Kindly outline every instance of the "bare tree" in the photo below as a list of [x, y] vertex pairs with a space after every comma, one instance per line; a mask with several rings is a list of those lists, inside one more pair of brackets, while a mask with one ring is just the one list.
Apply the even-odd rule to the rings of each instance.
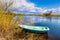
[[13, 1], [11, 0], [0, 0], [0, 11], [9, 11], [11, 6], [13, 5]]

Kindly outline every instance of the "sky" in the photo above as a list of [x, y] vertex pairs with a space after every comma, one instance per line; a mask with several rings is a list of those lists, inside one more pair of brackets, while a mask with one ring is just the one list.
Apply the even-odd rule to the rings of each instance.
[[[28, 13], [33, 14], [34, 13], [35, 14], [40, 13], [44, 13], [48, 11], [54, 11], [52, 12], [57, 14], [60, 13], [60, 0], [13, 0], [14, 2], [12, 8], [13, 6], [13, 11], [17, 13], [21, 13], [30, 14]], [[6, 0], [8, 1], [10, 0]], [[2, 1], [3, 1], [4, 0], [2, 0]]]
[[28, 0], [26, 1], [31, 2], [35, 4], [35, 6], [45, 8], [43, 7], [52, 8], [56, 8], [60, 6], [60, 0]]

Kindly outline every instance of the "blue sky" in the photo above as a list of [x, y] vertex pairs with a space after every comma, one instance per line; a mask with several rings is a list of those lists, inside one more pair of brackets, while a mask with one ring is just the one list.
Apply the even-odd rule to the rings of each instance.
[[37, 7], [40, 7], [45, 8], [43, 7], [52, 8], [56, 8], [60, 6], [60, 0], [28, 0], [26, 1], [34, 3]]
[[53, 13], [60, 13], [60, 0], [16, 0], [14, 4], [14, 7], [12, 7], [17, 9], [15, 10], [14, 8], [15, 12], [20, 13], [26, 13], [24, 14], [32, 13], [36, 13], [34, 14], [39, 13], [44, 13], [48, 11], [53, 11]]

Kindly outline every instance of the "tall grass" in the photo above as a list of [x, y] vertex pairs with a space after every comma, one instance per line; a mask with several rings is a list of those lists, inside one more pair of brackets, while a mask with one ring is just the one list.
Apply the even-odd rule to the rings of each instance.
[[[14, 17], [13, 15], [7, 15], [7, 13], [6, 12], [0, 11], [0, 37], [4, 38], [5, 37], [6, 39], [10, 39], [11, 38], [11, 40], [14, 39], [15, 36], [14, 36], [15, 33], [19, 33], [22, 29], [18, 27], [18, 24], [20, 24], [22, 19], [21, 18], [18, 18], [13, 20]], [[8, 38], [6, 36], [8, 36]], [[8, 12], [9, 13], [9, 12]], [[3, 37], [2, 36], [3, 36]], [[11, 37], [10, 37], [11, 36]], [[14, 37], [13, 36], [14, 36]]]
[[11, 15], [6, 15], [10, 13], [14, 14], [11, 12], [6, 12], [11, 10], [9, 10], [10, 6], [12, 6], [13, 2], [9, 2], [9, 4], [6, 2], [4, 3], [0, 1], [0, 40], [17, 40], [17, 38], [15, 38], [14, 34], [17, 33], [19, 33], [22, 29], [19, 28], [18, 25], [20, 23], [20, 19], [18, 18], [17, 20], [13, 20], [13, 17], [15, 16]]

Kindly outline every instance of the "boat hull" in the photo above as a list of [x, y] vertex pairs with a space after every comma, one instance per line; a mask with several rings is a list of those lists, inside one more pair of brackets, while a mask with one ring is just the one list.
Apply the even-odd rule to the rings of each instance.
[[42, 26], [32, 26], [24, 25], [20, 25], [21, 28], [23, 28], [23, 30], [27, 32], [38, 33], [47, 33], [49, 30], [49, 28], [45, 26], [46, 27]]
[[27, 32], [36, 33], [41, 34], [48, 33], [48, 31], [42, 31], [34, 30], [24, 29], [23, 27], [23, 31]]

